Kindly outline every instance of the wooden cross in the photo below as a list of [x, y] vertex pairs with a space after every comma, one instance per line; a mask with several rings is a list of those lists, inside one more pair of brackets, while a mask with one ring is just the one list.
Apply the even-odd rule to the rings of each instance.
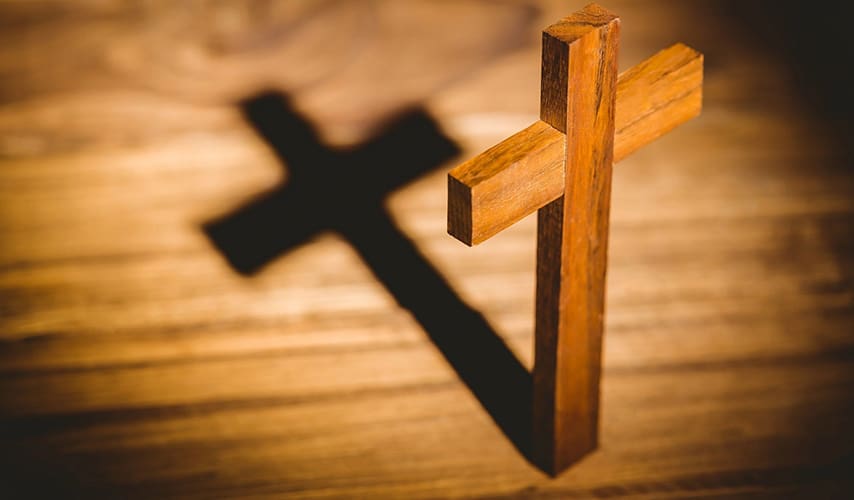
[[612, 164], [700, 113], [702, 101], [703, 55], [682, 44], [673, 45], [617, 77], [617, 60], [620, 18], [594, 3], [543, 30], [540, 120], [448, 173], [448, 233], [470, 246], [480, 243], [536, 210], [538, 214], [535, 339], [533, 379], [533, 459], [548, 472], [555, 475], [597, 447], [599, 395]]

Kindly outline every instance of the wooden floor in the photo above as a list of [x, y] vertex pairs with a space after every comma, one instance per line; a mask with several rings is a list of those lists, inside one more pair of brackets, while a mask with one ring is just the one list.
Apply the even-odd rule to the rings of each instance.
[[[535, 219], [531, 217], [479, 247], [468, 248], [446, 235], [446, 173], [451, 167], [536, 120], [538, 112], [540, 30], [583, 2], [460, 1], [195, 3], [181, 8], [121, 2], [19, 2], [0, 8], [0, 497], [566, 498], [687, 497], [850, 498], [854, 493], [854, 181], [850, 149], [816, 100], [833, 91], [784, 57], [788, 53], [765, 35], [774, 18], [740, 2], [610, 1], [604, 5], [622, 16], [622, 70], [680, 40], [706, 53], [705, 107], [702, 116], [635, 154], [615, 168], [603, 386], [601, 449], [554, 480], [535, 468], [480, 403], [484, 391], [502, 391], [500, 384], [469, 388], [464, 375], [501, 357], [503, 340], [527, 368], [532, 354]], [[325, 210], [323, 183], [353, 185], [353, 203], [385, 201], [385, 208]], [[328, 146], [357, 148], [337, 153], [310, 145], [309, 122]], [[241, 268], [240, 257], [264, 244], [268, 252]], [[262, 139], [264, 118], [283, 134]], [[381, 132], [390, 118], [412, 106], [415, 110]], [[336, 214], [356, 225], [335, 233]]]

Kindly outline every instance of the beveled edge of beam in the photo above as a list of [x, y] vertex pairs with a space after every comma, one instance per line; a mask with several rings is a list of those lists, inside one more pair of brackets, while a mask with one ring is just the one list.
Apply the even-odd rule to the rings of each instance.
[[[539, 121], [449, 171], [448, 214], [448, 233], [467, 245], [471, 246], [482, 242], [560, 196], [563, 188], [563, 152], [565, 135], [543, 122]], [[676, 43], [621, 74], [618, 79], [614, 160], [618, 162], [638, 149], [681, 124], [699, 115], [702, 105], [703, 55], [684, 44]], [[520, 180], [510, 187], [508, 181], [510, 177]], [[525, 161], [532, 157], [538, 158], [539, 163]], [[653, 109], [644, 109], [647, 104], [651, 104]], [[672, 87], [673, 81], [681, 84]]]

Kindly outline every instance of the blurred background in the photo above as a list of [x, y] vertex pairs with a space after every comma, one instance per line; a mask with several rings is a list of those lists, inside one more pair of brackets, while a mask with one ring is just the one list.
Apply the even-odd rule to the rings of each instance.
[[507, 418], [525, 399], [507, 388], [525, 380], [532, 358], [535, 217], [528, 218], [478, 247], [468, 248], [446, 234], [446, 171], [538, 119], [541, 30], [586, 2], [501, 0], [146, 2], [93, 1], [0, 3], [0, 498], [55, 497], [536, 498], [685, 497], [850, 498], [854, 490], [854, 180], [851, 152], [852, 93], [845, 71], [853, 56], [848, 10], [835, 2], [631, 1], [600, 2], [622, 17], [621, 70], [680, 40], [705, 54], [704, 113], [619, 164], [614, 171], [600, 449], [554, 480], [529, 462], [517, 422]]

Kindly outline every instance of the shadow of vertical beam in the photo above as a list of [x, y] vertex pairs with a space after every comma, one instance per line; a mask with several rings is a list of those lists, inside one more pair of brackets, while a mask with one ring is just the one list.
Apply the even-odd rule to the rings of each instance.
[[402, 307], [409, 310], [462, 380], [521, 454], [530, 462], [531, 410], [531, 375], [481, 314], [464, 303], [414, 245], [394, 224], [380, 207], [371, 214], [361, 214], [371, 221], [370, 225], [349, 224], [342, 232], [376, 276], [393, 295]]

